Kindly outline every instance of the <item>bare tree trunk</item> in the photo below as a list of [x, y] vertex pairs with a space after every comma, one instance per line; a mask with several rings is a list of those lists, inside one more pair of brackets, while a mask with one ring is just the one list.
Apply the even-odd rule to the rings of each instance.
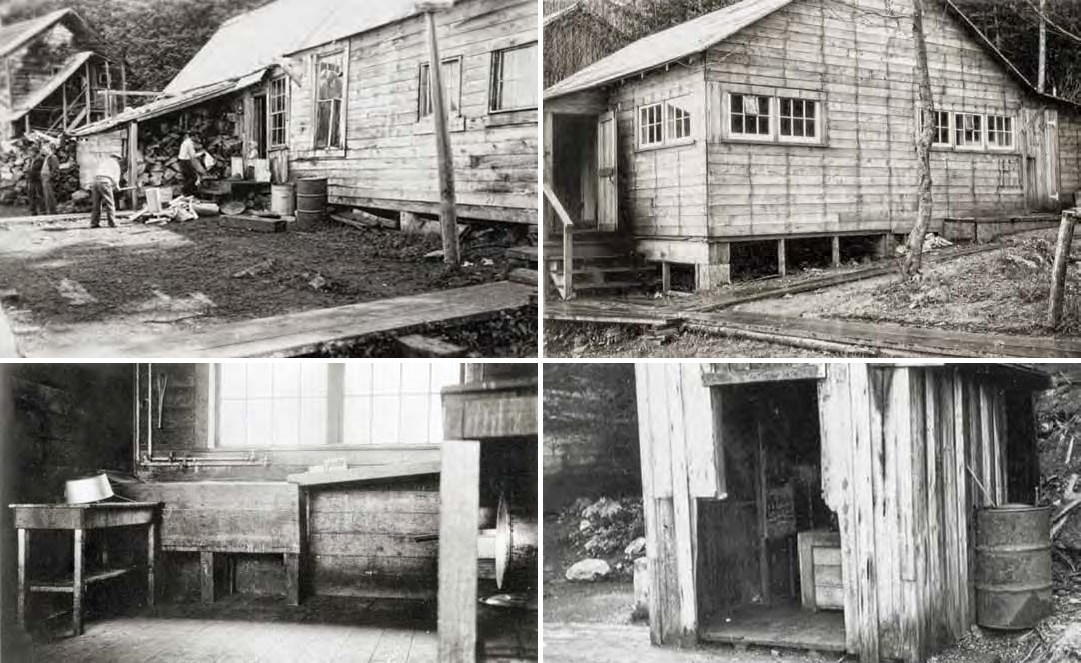
[[1047, 42], [1047, 23], [1045, 18], [1046, 14], [1046, 0], [1040, 0], [1039, 7], [1039, 36], [1037, 90], [1042, 93], [1046, 91], [1046, 68], [1047, 50], [1046, 46]]
[[932, 182], [930, 164], [930, 152], [936, 130], [936, 120], [930, 80], [926, 42], [923, 21], [925, 0], [915, 0], [913, 14], [913, 32], [915, 48], [915, 76], [918, 86], [919, 104], [922, 121], [922, 129], [917, 140], [917, 219], [907, 239], [907, 254], [902, 270], [906, 276], [913, 277], [920, 272], [922, 264], [922, 251], [924, 238], [930, 223], [932, 208]]

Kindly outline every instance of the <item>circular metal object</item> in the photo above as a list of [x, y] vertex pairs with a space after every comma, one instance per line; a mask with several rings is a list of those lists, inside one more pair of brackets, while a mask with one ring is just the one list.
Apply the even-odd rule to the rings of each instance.
[[109, 481], [105, 473], [68, 481], [65, 485], [65, 499], [68, 504], [83, 504], [95, 502], [110, 498], [114, 495]]

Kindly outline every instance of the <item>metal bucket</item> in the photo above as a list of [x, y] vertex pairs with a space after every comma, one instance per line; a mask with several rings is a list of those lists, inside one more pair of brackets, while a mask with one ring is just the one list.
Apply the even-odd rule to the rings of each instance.
[[327, 177], [319, 178], [303, 178], [298, 180], [296, 184], [296, 220], [295, 229], [300, 230], [311, 230], [323, 227], [326, 223], [327, 205]]
[[977, 624], [986, 627], [1000, 629], [1024, 629], [1033, 627], [1041, 619], [1050, 613], [1052, 593], [1050, 519], [1051, 507], [1036, 507], [1025, 505], [1008, 504], [997, 508], [984, 508], [977, 511], [976, 571], [975, 576]]
[[296, 208], [295, 201], [294, 186], [291, 182], [286, 184], [274, 185], [271, 186], [271, 210], [285, 216], [293, 215]]

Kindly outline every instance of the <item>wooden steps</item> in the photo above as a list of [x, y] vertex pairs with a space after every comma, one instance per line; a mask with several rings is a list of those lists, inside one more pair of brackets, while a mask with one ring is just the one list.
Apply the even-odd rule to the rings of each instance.
[[[647, 264], [635, 251], [633, 239], [612, 233], [589, 230], [576, 230], [573, 237], [572, 282], [573, 295], [596, 293], [610, 294], [640, 291], [657, 283], [657, 267]], [[545, 242], [544, 259], [549, 280], [566, 300], [571, 293], [566, 293], [564, 260], [561, 241]]]

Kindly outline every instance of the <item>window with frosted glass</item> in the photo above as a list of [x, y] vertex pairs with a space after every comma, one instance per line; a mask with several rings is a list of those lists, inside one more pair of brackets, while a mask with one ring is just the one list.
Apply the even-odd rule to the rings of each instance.
[[343, 390], [343, 442], [348, 445], [390, 445], [433, 444], [442, 440], [442, 410], [440, 393], [444, 386], [459, 383], [460, 365], [453, 362], [426, 363], [405, 362], [401, 363], [350, 363], [345, 366]]
[[217, 445], [221, 447], [301, 447], [327, 445], [328, 383], [328, 364], [294, 363], [232, 363], [219, 365], [217, 377], [218, 408], [217, 413]]

